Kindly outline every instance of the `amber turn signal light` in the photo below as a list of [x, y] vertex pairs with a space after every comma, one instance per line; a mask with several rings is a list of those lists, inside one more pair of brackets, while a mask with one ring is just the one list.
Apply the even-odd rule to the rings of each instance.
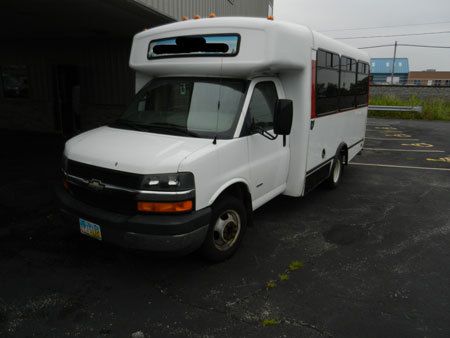
[[193, 210], [193, 204], [192, 200], [185, 200], [187, 201], [173, 202], [150, 202], [140, 201], [137, 203], [137, 207], [138, 211], [142, 212], [165, 213], [170, 213], [187, 212]]

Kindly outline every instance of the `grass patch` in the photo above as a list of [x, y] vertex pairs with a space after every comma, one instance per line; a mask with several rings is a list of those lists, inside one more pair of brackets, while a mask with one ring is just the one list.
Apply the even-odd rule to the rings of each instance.
[[262, 325], [265, 327], [270, 326], [274, 326], [279, 324], [280, 322], [279, 320], [275, 319], [265, 319], [262, 321]]
[[411, 96], [408, 100], [400, 99], [393, 95], [384, 95], [382, 96], [374, 96], [370, 97], [370, 105], [404, 106], [422, 106], [423, 110], [422, 113], [412, 112], [399, 112], [377, 111], [369, 111], [369, 117], [397, 118], [404, 119], [436, 120], [450, 120], [450, 101], [438, 98], [420, 99], [415, 96]]
[[276, 287], [277, 285], [275, 281], [273, 280], [271, 280], [266, 283], [266, 288], [268, 289], [272, 289]]
[[289, 280], [289, 275], [285, 273], [281, 274], [279, 276], [280, 281], [285, 281]]
[[297, 269], [303, 268], [304, 265], [303, 262], [299, 261], [294, 261], [289, 264], [289, 270], [292, 271], [299, 270]]

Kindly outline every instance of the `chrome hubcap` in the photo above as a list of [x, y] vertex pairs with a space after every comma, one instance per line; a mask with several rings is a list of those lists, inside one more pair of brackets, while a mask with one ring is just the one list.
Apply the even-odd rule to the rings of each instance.
[[227, 210], [220, 215], [217, 220], [214, 226], [213, 233], [213, 238], [215, 247], [220, 250], [223, 251], [227, 250], [233, 246], [237, 240], [241, 229], [241, 221], [239, 215], [236, 211], [232, 210]]
[[333, 182], [336, 183], [338, 182], [341, 172], [341, 163], [340, 159], [335, 159], [336, 163], [334, 167], [333, 174]]

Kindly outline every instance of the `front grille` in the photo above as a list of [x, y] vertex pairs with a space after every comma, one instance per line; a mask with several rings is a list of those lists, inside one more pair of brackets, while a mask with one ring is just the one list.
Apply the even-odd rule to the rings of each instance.
[[83, 187], [69, 183], [70, 192], [76, 199], [94, 207], [118, 213], [130, 215], [137, 213], [137, 203], [134, 197], [129, 194], [111, 191], [98, 191], [92, 190], [87, 187]]
[[[137, 211], [136, 199], [134, 195], [126, 192], [107, 190], [96, 190], [92, 189], [87, 186], [79, 185], [70, 183], [70, 190], [73, 196], [78, 200], [98, 208], [124, 214], [135, 214]], [[89, 181], [93, 179], [99, 180], [103, 183], [133, 189], [139, 189], [144, 176], [142, 175], [118, 171], [94, 166], [70, 160], [68, 160], [66, 171], [70, 175]]]
[[132, 189], [140, 189], [142, 182], [144, 178], [144, 175], [137, 174], [125, 172], [104, 168], [94, 166], [70, 160], [68, 160], [67, 169], [67, 173], [74, 176], [88, 180], [94, 179], [102, 181], [104, 183]]

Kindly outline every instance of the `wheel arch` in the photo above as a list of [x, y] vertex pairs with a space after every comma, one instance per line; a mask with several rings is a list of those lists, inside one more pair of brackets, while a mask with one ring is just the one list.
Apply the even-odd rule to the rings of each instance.
[[247, 212], [247, 221], [248, 225], [252, 225], [252, 214], [253, 210], [252, 205], [252, 200], [248, 182], [243, 179], [235, 179], [228, 182], [219, 188], [215, 194], [211, 198], [208, 205], [213, 205], [219, 198], [227, 194], [235, 197], [243, 201], [245, 208]]
[[336, 157], [342, 156], [343, 158], [343, 164], [346, 165], [348, 164], [348, 147], [346, 143], [345, 142], [341, 142], [337, 148], [335, 156]]

